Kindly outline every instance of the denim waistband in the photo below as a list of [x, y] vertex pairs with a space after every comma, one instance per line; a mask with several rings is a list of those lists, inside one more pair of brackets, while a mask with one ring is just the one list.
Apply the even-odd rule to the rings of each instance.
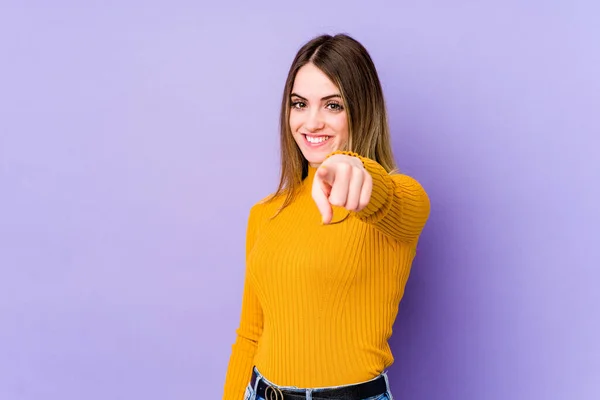
[[306, 388], [302, 388], [294, 386], [284, 386], [278, 385], [270, 381], [262, 375], [258, 369], [254, 366], [253, 371], [256, 375], [256, 379], [252, 388], [254, 394], [260, 381], [264, 381], [266, 383], [271, 386], [279, 389], [306, 395], [307, 400], [312, 399], [312, 394], [319, 391], [346, 387], [350, 387], [354, 385], [358, 385], [367, 382], [373, 381], [382, 377], [384, 378], [386, 386], [386, 391], [391, 394], [387, 371], [384, 371], [379, 375], [370, 380], [347, 385], [334, 386], [320, 387]]

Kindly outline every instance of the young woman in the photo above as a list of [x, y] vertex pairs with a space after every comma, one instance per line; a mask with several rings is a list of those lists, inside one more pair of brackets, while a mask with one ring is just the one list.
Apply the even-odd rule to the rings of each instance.
[[252, 207], [248, 222], [246, 245], [246, 273], [240, 324], [228, 367], [223, 398], [227, 400], [340, 399], [355, 400], [392, 398], [385, 370], [394, 361], [388, 343], [421, 232], [429, 216], [429, 199], [421, 185], [412, 178], [395, 172], [383, 93], [375, 67], [366, 49], [348, 35], [324, 35], [311, 40], [300, 49], [293, 62], [284, 89], [281, 116], [281, 178], [277, 192]]

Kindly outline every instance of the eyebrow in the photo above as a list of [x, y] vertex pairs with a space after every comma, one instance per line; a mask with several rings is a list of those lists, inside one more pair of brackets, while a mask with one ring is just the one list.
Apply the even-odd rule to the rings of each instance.
[[[333, 98], [340, 98], [341, 100], [341, 95], [339, 94], [334, 94], [326, 96], [320, 99], [323, 101]], [[305, 101], [309, 101], [306, 98], [295, 93], [291, 93], [290, 97], [296, 97], [301, 99]]]

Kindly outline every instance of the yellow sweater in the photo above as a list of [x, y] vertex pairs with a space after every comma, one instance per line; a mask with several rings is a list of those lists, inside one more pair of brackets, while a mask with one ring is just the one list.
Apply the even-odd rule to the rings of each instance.
[[279, 385], [307, 388], [350, 384], [372, 379], [393, 363], [393, 359], [388, 342], [415, 254], [418, 239], [429, 215], [430, 206], [428, 196], [420, 184], [412, 178], [401, 174], [390, 175], [375, 161], [360, 157], [373, 179], [373, 191], [369, 205], [357, 214], [335, 206], [332, 224], [323, 225], [317, 208], [310, 194], [316, 168], [310, 168], [298, 198], [275, 218], [270, 220], [282, 201], [258, 202], [250, 211], [246, 243], [246, 273], [240, 323], [230, 359], [225, 384], [223, 400], [241, 400], [254, 366], [270, 381]]

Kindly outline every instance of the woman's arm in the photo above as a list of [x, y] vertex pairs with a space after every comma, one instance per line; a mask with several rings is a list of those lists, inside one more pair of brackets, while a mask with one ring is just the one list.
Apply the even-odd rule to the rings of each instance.
[[417, 241], [420, 234], [430, 214], [430, 202], [427, 194], [422, 186], [414, 178], [401, 174], [390, 175], [381, 165], [370, 159], [359, 157], [365, 168], [372, 178], [373, 186], [370, 200], [367, 207], [353, 214], [363, 221], [374, 225], [382, 232], [400, 241], [411, 243]]
[[[250, 283], [251, 275], [246, 267], [246, 274], [244, 284], [240, 322], [238, 329], [236, 330], [237, 336], [236, 340], [232, 347], [232, 351], [229, 362], [225, 383], [223, 400], [239, 400], [243, 398], [244, 392], [251, 376], [254, 358], [260, 337], [261, 337], [263, 328], [263, 313], [261, 305]], [[246, 261], [250, 252], [254, 245], [257, 227], [257, 223], [256, 206], [251, 209], [246, 236]]]
[[[383, 233], [399, 241], [415, 244], [430, 214], [430, 202], [427, 194], [421, 185], [414, 179], [406, 175], [398, 174], [390, 174], [377, 162], [354, 153], [343, 151], [337, 151], [330, 154], [320, 168], [330, 170], [317, 175], [322, 179], [330, 181], [325, 185], [324, 193], [330, 192], [338, 198], [329, 200], [352, 211], [353, 215], [365, 222], [373, 225]], [[315, 197], [319, 208], [325, 210], [322, 191], [317, 188], [323, 187], [323, 182], [318, 182], [314, 188], [313, 197]], [[351, 169], [359, 172], [357, 177], [354, 172], [346, 172]], [[336, 179], [341, 187], [336, 188]], [[330, 158], [337, 155], [341, 156], [330, 160]], [[352, 168], [347, 167], [346, 163], [351, 164]], [[355, 201], [360, 197], [360, 202]], [[362, 162], [357, 163], [357, 159]]]

